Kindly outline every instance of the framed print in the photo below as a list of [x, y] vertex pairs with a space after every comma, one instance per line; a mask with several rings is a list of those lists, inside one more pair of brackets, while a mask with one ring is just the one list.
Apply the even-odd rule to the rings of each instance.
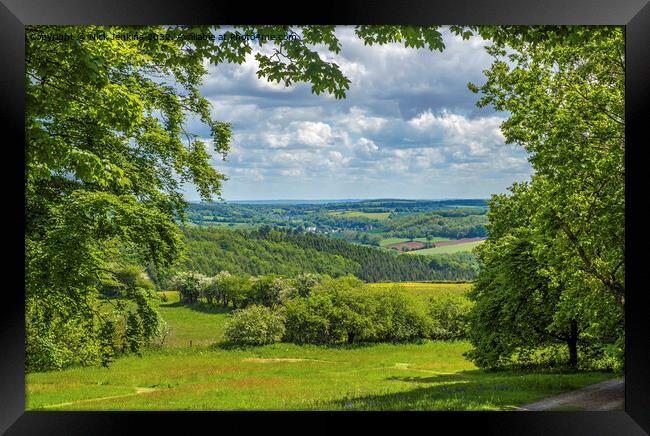
[[136, 423], [159, 429], [202, 425], [281, 425], [285, 419], [336, 430], [341, 418], [377, 425], [444, 424], [496, 434], [643, 434], [648, 432], [648, 322], [644, 312], [642, 149], [649, 91], [650, 7], [642, 1], [504, 2], [340, 2], [306, 7], [296, 2], [260, 5], [162, 2], [2, 2], [3, 109], [9, 165], [5, 168], [12, 242], [7, 271], [15, 278], [3, 299], [2, 430], [10, 434], [96, 434], [128, 431]]

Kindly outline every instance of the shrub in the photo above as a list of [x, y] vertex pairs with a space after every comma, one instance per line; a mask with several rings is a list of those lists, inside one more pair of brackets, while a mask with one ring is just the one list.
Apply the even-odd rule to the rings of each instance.
[[469, 330], [469, 323], [468, 316], [473, 305], [472, 302], [462, 295], [444, 294], [439, 296], [433, 297], [429, 300], [429, 315], [433, 322], [433, 326], [432, 339], [459, 339], [467, 337]]
[[314, 288], [313, 293], [306, 297], [298, 297], [285, 303], [286, 324], [287, 328], [285, 339], [290, 342], [319, 344], [328, 343], [352, 343], [373, 340], [374, 336], [374, 330], [372, 320], [372, 300], [359, 287], [362, 282], [344, 277], [338, 279], [326, 278]]
[[96, 319], [70, 315], [62, 306], [62, 312], [49, 311], [29, 298], [26, 302], [26, 317], [29, 321], [26, 325], [26, 355], [25, 364], [27, 372], [31, 372], [57, 370], [75, 364], [100, 364], [103, 359], [101, 347], [99, 341], [89, 339], [95, 339]]
[[182, 272], [175, 275], [173, 279], [173, 283], [179, 290], [181, 298], [181, 302], [190, 304], [198, 302], [198, 300], [205, 285], [206, 277], [199, 273], [193, 272]]
[[323, 277], [317, 284], [312, 287], [312, 293], [331, 292], [341, 291], [344, 292], [349, 291], [352, 289], [361, 289], [365, 283], [353, 275], [348, 275], [337, 278], [332, 278], [328, 276]]
[[293, 285], [296, 290], [298, 295], [302, 297], [306, 297], [311, 293], [313, 289], [322, 279], [321, 275], [310, 273], [303, 273], [296, 276], [293, 280]]
[[285, 340], [298, 343], [344, 343], [390, 341], [405, 341], [429, 337], [433, 328], [433, 324], [427, 313], [426, 302], [401, 289], [374, 291], [362, 288], [362, 282], [350, 277], [337, 278], [339, 279], [326, 278], [314, 288], [313, 292], [307, 297], [299, 297], [286, 303], [286, 329]]
[[252, 281], [250, 295], [249, 299], [251, 303], [263, 305], [269, 307], [280, 305], [286, 301], [297, 296], [298, 292], [289, 279], [270, 274], [255, 278]]
[[285, 332], [284, 318], [278, 313], [265, 306], [257, 305], [253, 305], [243, 309], [235, 310], [225, 325], [224, 336], [225, 341], [231, 344], [240, 345], [263, 345], [278, 342], [281, 340]]
[[[140, 288], [126, 289], [123, 294], [132, 304], [118, 304], [112, 314], [104, 313], [100, 316], [93, 316], [93, 312], [76, 314], [67, 311], [68, 306], [73, 303], [44, 306], [31, 299], [26, 299], [26, 317], [29, 321], [26, 327], [26, 368], [27, 372], [56, 370], [73, 365], [107, 365], [121, 352], [138, 352], [150, 343], [158, 334], [162, 323], [162, 319], [156, 309], [155, 294]], [[99, 307], [95, 301], [92, 307]]]
[[334, 316], [335, 308], [329, 295], [322, 294], [320, 295], [314, 295], [307, 298], [296, 298], [285, 303], [286, 331], [284, 339], [286, 341], [301, 344], [307, 343], [316, 344], [322, 344], [334, 342], [330, 329], [331, 322], [336, 317]]
[[373, 322], [378, 328], [376, 340], [399, 342], [426, 338], [430, 336], [433, 328], [433, 323], [428, 315], [426, 306], [422, 300], [407, 291], [397, 288], [377, 292], [377, 310], [374, 314]]

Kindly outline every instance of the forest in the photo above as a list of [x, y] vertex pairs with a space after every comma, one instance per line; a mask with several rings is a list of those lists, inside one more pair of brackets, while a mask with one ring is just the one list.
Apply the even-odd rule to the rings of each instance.
[[474, 278], [479, 267], [471, 253], [428, 256], [411, 256], [371, 247], [357, 245], [320, 235], [264, 226], [252, 230], [233, 230], [208, 227], [190, 227], [183, 229], [188, 252], [180, 263], [181, 269], [213, 275], [222, 270], [257, 275], [272, 273], [290, 275], [306, 272], [326, 274], [337, 276], [352, 274], [367, 282], [385, 281], [470, 280]]

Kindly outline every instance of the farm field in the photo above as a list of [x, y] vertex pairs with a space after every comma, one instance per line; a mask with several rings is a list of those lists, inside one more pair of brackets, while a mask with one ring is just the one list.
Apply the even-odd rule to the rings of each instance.
[[380, 220], [387, 220], [391, 212], [364, 212], [356, 210], [345, 210], [343, 211], [328, 211], [327, 215], [338, 217], [357, 218], [364, 218]]
[[140, 357], [134, 355], [119, 359], [108, 368], [72, 368], [56, 372], [27, 374], [26, 409], [31, 410], [507, 410], [521, 404], [611, 378], [611, 373], [581, 373], [485, 372], [478, 370], [461, 355], [470, 348], [466, 342], [429, 341], [417, 344], [387, 344], [347, 346], [301, 346], [290, 344], [279, 344], [243, 349], [223, 349], [218, 346], [148, 350]]
[[424, 255], [443, 254], [449, 254], [463, 252], [471, 252], [473, 248], [484, 241], [475, 241], [457, 244], [446, 245], [442, 246], [425, 249], [411, 251], [405, 252], [408, 254]]
[[414, 294], [426, 297], [430, 297], [442, 294], [448, 294], [463, 295], [472, 287], [472, 283], [436, 283], [414, 282], [404, 282], [394, 283], [391, 282], [387, 283], [372, 283], [366, 284], [366, 287], [373, 289], [388, 289], [398, 287], [406, 289]]

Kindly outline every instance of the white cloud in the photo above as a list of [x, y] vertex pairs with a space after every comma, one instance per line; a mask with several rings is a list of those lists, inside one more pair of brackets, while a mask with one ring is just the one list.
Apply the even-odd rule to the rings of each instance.
[[296, 141], [303, 144], [321, 147], [330, 144], [333, 138], [332, 131], [329, 125], [321, 122], [304, 121], [302, 122], [296, 122], [292, 123], [292, 127], [296, 130]]
[[[346, 100], [312, 94], [309, 85], [298, 83], [286, 89], [283, 84], [270, 84], [256, 76], [257, 64], [252, 53], [242, 65], [224, 64], [210, 68], [202, 90], [212, 104], [212, 117], [232, 123], [234, 138], [226, 163], [215, 156], [212, 163], [231, 178], [223, 187], [225, 198], [288, 198], [293, 196], [319, 198], [335, 196], [350, 198], [385, 196], [428, 198], [463, 196], [486, 197], [493, 192], [503, 192], [513, 181], [527, 178], [533, 172], [522, 149], [505, 145], [499, 126], [505, 116], [488, 108], [476, 109], [477, 97], [467, 89], [467, 82], [483, 83], [482, 71], [490, 66], [491, 59], [482, 48], [487, 43], [477, 38], [465, 41], [444, 31], [446, 50], [442, 53], [425, 49], [408, 49], [395, 44], [383, 46], [364, 46], [350, 27], [339, 27], [336, 32], [343, 48], [338, 56], [321, 50], [321, 55], [337, 63], [351, 81]], [[189, 124], [193, 131], [208, 136], [204, 128], [195, 120]]]

